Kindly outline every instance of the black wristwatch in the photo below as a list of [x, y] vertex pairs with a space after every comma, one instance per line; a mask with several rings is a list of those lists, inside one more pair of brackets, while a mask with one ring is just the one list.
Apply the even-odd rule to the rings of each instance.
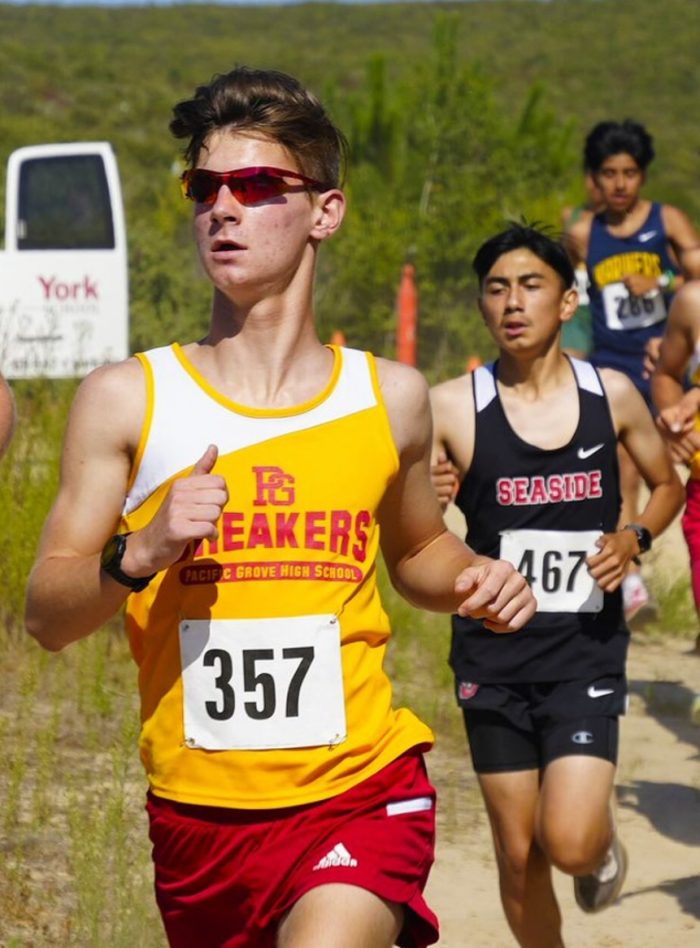
[[126, 541], [130, 533], [113, 535], [104, 546], [101, 556], [100, 565], [102, 570], [118, 582], [133, 591], [138, 592], [144, 589], [154, 577], [155, 573], [145, 577], [130, 577], [121, 570], [121, 564], [126, 548]]
[[[649, 529], [637, 523], [629, 523], [622, 529], [634, 531], [637, 539], [640, 554], [646, 553], [651, 549], [652, 543], [652, 535]], [[638, 562], [638, 557], [634, 557], [633, 559]]]

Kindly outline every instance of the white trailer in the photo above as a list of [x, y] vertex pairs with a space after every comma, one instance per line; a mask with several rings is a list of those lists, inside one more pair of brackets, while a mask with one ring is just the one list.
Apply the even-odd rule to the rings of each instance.
[[8, 379], [81, 377], [98, 365], [128, 357], [128, 266], [124, 214], [117, 163], [111, 144], [103, 142], [30, 145], [12, 152], [7, 165], [5, 247], [0, 253], [0, 370]]

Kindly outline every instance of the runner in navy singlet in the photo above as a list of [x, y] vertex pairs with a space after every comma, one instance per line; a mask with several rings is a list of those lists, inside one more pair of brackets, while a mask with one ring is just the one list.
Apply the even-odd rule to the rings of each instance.
[[[649, 377], [665, 327], [668, 307], [674, 291], [688, 278], [700, 277], [700, 236], [687, 216], [675, 206], [653, 202], [641, 196], [648, 166], [654, 158], [653, 140], [643, 125], [629, 120], [620, 123], [609, 121], [598, 123], [587, 136], [584, 149], [584, 166], [591, 170], [604, 205], [598, 214], [579, 219], [568, 231], [574, 265], [587, 265], [593, 341], [590, 358], [595, 366], [614, 368], [627, 374], [652, 408]], [[656, 610], [639, 571], [632, 569], [623, 585], [626, 619], [640, 625], [655, 614]], [[621, 524], [638, 519], [640, 476], [623, 448], [619, 453], [622, 502]]]
[[[491, 823], [505, 915], [520, 946], [561, 946], [561, 917], [552, 885], [551, 866], [574, 876], [577, 902], [585, 912], [598, 911], [615, 901], [625, 878], [627, 855], [617, 837], [610, 808], [618, 745], [618, 716], [625, 712], [625, 663], [628, 638], [619, 586], [630, 564], [671, 521], [682, 505], [683, 489], [645, 402], [625, 374], [568, 358], [560, 349], [560, 327], [576, 310], [573, 268], [563, 247], [536, 229], [514, 225], [482, 245], [475, 258], [482, 316], [499, 349], [498, 361], [435, 387], [431, 393], [434, 421], [433, 457], [449, 459], [435, 469], [443, 501], [451, 463], [460, 482], [456, 502], [466, 516], [470, 546], [482, 553], [507, 558], [527, 577], [538, 600], [538, 613], [515, 637], [492, 636], [480, 622], [454, 615], [451, 659], [458, 701], [463, 710], [471, 754]], [[625, 445], [649, 488], [649, 499], [637, 523], [617, 529], [620, 503], [617, 442]]]

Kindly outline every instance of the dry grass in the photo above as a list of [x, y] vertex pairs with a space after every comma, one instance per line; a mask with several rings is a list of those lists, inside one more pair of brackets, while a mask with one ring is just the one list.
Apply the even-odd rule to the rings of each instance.
[[164, 944], [153, 898], [146, 824], [143, 808], [145, 785], [136, 751], [138, 721], [133, 670], [122, 634], [106, 629], [59, 655], [45, 655], [29, 641], [6, 643], [0, 656], [0, 668], [6, 685], [0, 707], [0, 748], [5, 764], [0, 777], [0, 795], [3, 799], [0, 886], [0, 943], [6, 946], [86, 946], [153, 948]]

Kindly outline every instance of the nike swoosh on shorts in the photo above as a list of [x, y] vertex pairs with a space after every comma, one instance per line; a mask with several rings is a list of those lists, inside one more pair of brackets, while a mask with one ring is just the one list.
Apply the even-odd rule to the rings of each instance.
[[599, 689], [592, 685], [588, 687], [587, 692], [588, 696], [592, 698], [597, 698], [614, 693], [614, 689], [609, 689], [603, 688]]

